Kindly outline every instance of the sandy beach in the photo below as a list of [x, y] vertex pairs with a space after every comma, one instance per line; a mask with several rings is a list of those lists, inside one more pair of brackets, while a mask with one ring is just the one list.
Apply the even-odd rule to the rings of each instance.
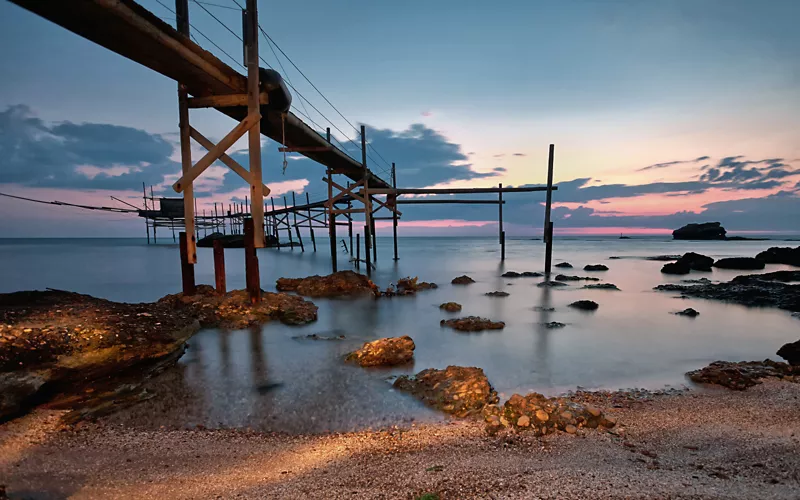
[[58, 423], [59, 412], [40, 410], [0, 426], [0, 475], [10, 498], [351, 498], [416, 498], [428, 492], [444, 498], [796, 498], [800, 487], [800, 385], [781, 381], [768, 381], [747, 390], [702, 389], [604, 408], [620, 422], [613, 432], [586, 430], [576, 436], [560, 433], [537, 439], [523, 433], [488, 436], [479, 421], [463, 421], [360, 433], [288, 436], [237, 430], [137, 430], [115, 425], [83, 423], [74, 428], [62, 429]]

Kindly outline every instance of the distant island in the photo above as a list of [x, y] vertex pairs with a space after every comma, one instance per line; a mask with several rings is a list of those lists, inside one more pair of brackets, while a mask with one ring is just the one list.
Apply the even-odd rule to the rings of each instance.
[[751, 238], [739, 236], [726, 236], [727, 232], [720, 222], [707, 222], [703, 223], [691, 223], [673, 231], [673, 239], [680, 240], [720, 240], [735, 241], [750, 240], [759, 241], [766, 240], [769, 238]]

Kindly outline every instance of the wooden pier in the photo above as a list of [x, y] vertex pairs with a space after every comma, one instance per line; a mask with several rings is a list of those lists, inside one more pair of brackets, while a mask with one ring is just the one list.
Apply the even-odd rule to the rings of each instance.
[[[149, 199], [144, 189], [144, 210], [124, 210], [145, 217], [148, 243], [151, 229], [154, 244], [158, 227], [179, 231], [182, 273], [185, 293], [194, 291], [194, 265], [197, 259], [196, 247], [202, 230], [242, 235], [245, 241], [247, 287], [253, 301], [261, 300], [257, 250], [274, 241], [280, 250], [280, 238], [284, 232], [293, 250], [295, 237], [302, 252], [306, 249], [299, 229], [309, 229], [312, 251], [317, 251], [314, 229], [328, 229], [333, 272], [338, 270], [337, 226], [347, 226], [349, 243], [343, 241], [352, 261], [358, 269], [362, 262], [369, 274], [378, 260], [375, 220], [392, 220], [394, 260], [399, 259], [397, 243], [401, 204], [497, 204], [501, 258], [505, 258], [505, 233], [503, 227], [503, 193], [547, 192], [544, 231], [546, 247], [545, 270], [550, 273], [553, 228], [550, 216], [553, 186], [553, 144], [550, 148], [547, 186], [470, 188], [397, 188], [397, 171], [393, 162], [389, 182], [368, 168], [366, 127], [360, 126], [360, 163], [331, 142], [330, 128], [323, 137], [290, 111], [291, 97], [279, 73], [259, 67], [258, 33], [260, 29], [256, 0], [246, 0], [242, 15], [242, 40], [247, 72], [244, 76], [190, 39], [189, 0], [175, 0], [176, 28], [171, 26], [132, 0], [10, 0], [16, 4], [75, 33], [177, 82], [178, 112], [182, 174], [172, 187], [182, 198], [160, 198], [158, 208], [151, 188]], [[327, 199], [312, 202], [306, 193], [306, 203], [299, 205], [293, 193], [291, 207], [284, 195], [282, 208], [276, 208], [268, 186], [263, 183], [261, 156], [261, 134], [283, 145], [278, 151], [304, 155], [326, 168]], [[197, 213], [192, 183], [217, 160], [228, 167], [250, 186], [250, 200], [238, 206], [215, 204], [213, 213]], [[212, 108], [236, 120], [235, 126], [216, 145], [190, 124], [190, 109]], [[248, 135], [249, 166], [245, 168], [225, 153], [243, 135]], [[404, 195], [497, 194], [497, 200], [461, 198], [399, 199]], [[216, 288], [225, 290], [222, 244], [215, 246]], [[203, 157], [194, 162], [191, 152], [192, 139], [208, 151]], [[364, 252], [361, 260], [361, 240]]]

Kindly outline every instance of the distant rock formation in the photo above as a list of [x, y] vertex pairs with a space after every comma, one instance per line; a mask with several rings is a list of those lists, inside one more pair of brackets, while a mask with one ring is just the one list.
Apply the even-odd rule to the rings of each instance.
[[756, 259], [768, 264], [783, 264], [800, 267], [800, 246], [795, 248], [787, 247], [772, 247], [757, 254]]
[[679, 240], [722, 240], [726, 239], [726, 231], [719, 222], [707, 222], [705, 223], [696, 223], [688, 224], [680, 228], [673, 231], [673, 238]]

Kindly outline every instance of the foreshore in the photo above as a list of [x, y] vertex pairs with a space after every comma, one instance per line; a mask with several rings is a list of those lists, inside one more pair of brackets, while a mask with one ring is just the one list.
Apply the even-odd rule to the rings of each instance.
[[63, 428], [58, 411], [40, 410], [0, 426], [0, 474], [10, 497], [145, 498], [416, 498], [428, 492], [442, 498], [795, 498], [800, 488], [800, 440], [797, 411], [800, 404], [800, 384], [770, 379], [745, 391], [702, 389], [619, 404], [605, 409], [620, 422], [613, 431], [586, 430], [576, 435], [560, 433], [538, 438], [522, 432], [487, 436], [482, 423], [473, 420], [371, 432], [294, 436], [257, 433], [244, 430], [168, 429], [147, 431], [87, 422]]

